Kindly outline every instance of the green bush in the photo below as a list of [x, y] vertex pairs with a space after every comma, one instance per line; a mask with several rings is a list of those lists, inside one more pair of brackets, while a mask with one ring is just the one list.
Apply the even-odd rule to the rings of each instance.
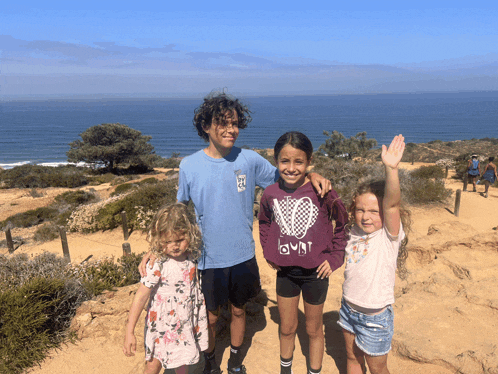
[[[338, 193], [345, 205], [349, 206], [352, 200], [352, 196], [360, 184], [372, 180], [383, 180], [385, 177], [384, 167], [381, 163], [358, 162], [347, 160], [338, 160], [334, 159], [327, 162], [326, 158], [321, 157], [315, 160], [313, 171], [318, 173], [331, 180], [332, 186]], [[418, 204], [443, 202], [451, 195], [451, 191], [445, 188], [443, 180], [437, 179], [426, 179], [400, 168], [399, 175], [403, 201], [409, 203]], [[436, 171], [432, 171], [429, 175], [433, 175]], [[437, 166], [438, 169], [444, 174], [441, 168]], [[425, 175], [425, 170], [420, 174]], [[427, 193], [424, 193], [424, 189], [427, 189]]]
[[407, 200], [409, 203], [416, 204], [425, 204], [437, 202], [442, 202], [452, 195], [452, 191], [445, 188], [444, 181], [440, 179], [413, 178], [406, 192]]
[[52, 167], [26, 164], [26, 165], [17, 166], [12, 169], [4, 170], [0, 173], [0, 181], [3, 182], [5, 188], [36, 188], [59, 187], [73, 188], [82, 186], [87, 184], [88, 180], [85, 174], [88, 169], [69, 165], [56, 167]]
[[52, 220], [57, 217], [58, 213], [57, 209], [49, 207], [41, 207], [36, 209], [16, 214], [8, 218], [0, 223], [0, 227], [4, 230], [7, 226], [14, 227], [20, 227], [25, 228], [34, 226], [46, 221]]
[[68, 191], [58, 195], [54, 199], [56, 203], [61, 204], [66, 204], [72, 206], [70, 207], [75, 207], [84, 204], [93, 202], [97, 200], [96, 195], [92, 192], [81, 190], [75, 191]]
[[421, 166], [420, 168], [416, 169], [411, 172], [411, 175], [416, 178], [428, 179], [432, 178], [441, 179], [445, 177], [445, 172], [440, 166], [436, 165], [432, 165], [428, 166]]
[[127, 183], [125, 184], [121, 184], [117, 186], [116, 186], [115, 190], [111, 193], [111, 197], [123, 194], [128, 192], [135, 188], [137, 188], [137, 185], [132, 183]]
[[103, 174], [92, 175], [88, 177], [89, 184], [93, 186], [107, 183], [111, 183], [116, 177], [116, 175], [108, 172]]
[[150, 156], [146, 159], [148, 165], [151, 165], [152, 167], [159, 168], [179, 168], [180, 162], [181, 162], [180, 153], [177, 153], [173, 152], [170, 158], [164, 158], [160, 156], [155, 154]]
[[60, 234], [58, 228], [53, 224], [47, 224], [37, 228], [37, 229], [34, 234], [33, 239], [38, 242], [45, 242], [53, 240], [58, 238]]
[[100, 209], [95, 219], [98, 223], [98, 228], [102, 230], [112, 229], [118, 227], [121, 223], [121, 212], [124, 211], [127, 213], [128, 225], [131, 228], [144, 228], [148, 222], [142, 222], [144, 218], [140, 216], [142, 212], [153, 212], [157, 211], [159, 207], [165, 204], [176, 202], [176, 181], [163, 181], [155, 184], [145, 184], [122, 199], [108, 204]]
[[6, 256], [0, 255], [0, 372], [18, 374], [43, 360], [50, 349], [56, 347], [71, 336], [69, 326], [77, 308], [85, 301], [99, 294], [104, 290], [136, 283], [140, 278], [137, 268], [143, 256], [134, 254], [118, 259], [118, 264], [114, 264], [111, 259], [75, 266], [69, 265], [66, 260], [51, 253], [44, 253], [31, 259], [25, 254]]
[[39, 362], [44, 358], [47, 350], [58, 345], [61, 339], [53, 328], [57, 327], [52, 323], [55, 317], [64, 287], [64, 281], [59, 279], [34, 278], [18, 289], [10, 289], [0, 294], [0, 358], [0, 373], [20, 373], [26, 368], [30, 367]]
[[140, 275], [137, 269], [143, 256], [143, 253], [139, 255], [132, 254], [128, 256], [121, 257], [116, 264], [112, 259], [107, 259], [87, 264], [82, 266], [78, 276], [83, 286], [89, 294], [94, 295], [100, 294], [105, 290], [110, 290], [116, 287], [121, 287], [136, 283], [140, 280]]
[[141, 185], [152, 184], [157, 184], [159, 182], [156, 178], [152, 177], [150, 177], [142, 180], [137, 184]]

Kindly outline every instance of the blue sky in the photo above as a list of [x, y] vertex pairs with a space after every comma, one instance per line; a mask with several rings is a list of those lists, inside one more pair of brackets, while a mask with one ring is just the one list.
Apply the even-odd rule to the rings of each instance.
[[1, 95], [148, 95], [200, 95], [210, 88], [226, 87], [230, 90], [247, 94], [291, 94], [410, 91], [498, 89], [498, 2], [420, 1], [416, 3], [350, 1], [341, 3], [312, 1], [302, 2], [260, 1], [236, 2], [143, 2], [113, 1], [59, 2], [21, 1], [15, 4], [3, 5], [0, 11]]

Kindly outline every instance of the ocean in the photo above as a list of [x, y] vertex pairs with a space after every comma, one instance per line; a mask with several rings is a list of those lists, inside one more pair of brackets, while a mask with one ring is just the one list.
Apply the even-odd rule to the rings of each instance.
[[[450, 141], [498, 136], [498, 92], [468, 92], [462, 93], [381, 94], [371, 95], [255, 97], [241, 98], [252, 110], [252, 120], [247, 129], [241, 130], [236, 146], [254, 148], [272, 148], [279, 136], [287, 131], [296, 130], [305, 133], [311, 140], [316, 149], [327, 139], [322, 132], [336, 130], [348, 137], [366, 130], [368, 138], [375, 138], [379, 144], [388, 144], [394, 135], [402, 132], [406, 142], [425, 143], [434, 140]], [[119, 122], [153, 137], [151, 143], [158, 155], [168, 158], [175, 152], [184, 157], [206, 146], [199, 137], [192, 123], [195, 108], [201, 103], [202, 99], [134, 99], [18, 101], [0, 101], [0, 167], [7, 168], [26, 163], [49, 165], [56, 165], [68, 162], [65, 154], [69, 149], [69, 142], [80, 139], [79, 134], [93, 125]]]

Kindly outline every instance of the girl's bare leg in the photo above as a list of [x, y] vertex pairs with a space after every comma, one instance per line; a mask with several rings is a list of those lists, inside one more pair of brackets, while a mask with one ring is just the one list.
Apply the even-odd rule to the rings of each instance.
[[365, 355], [366, 360], [369, 369], [372, 374], [390, 374], [390, 373], [387, 367], [387, 358], [388, 354], [381, 356], [373, 356]]
[[314, 305], [304, 302], [304, 306], [306, 321], [306, 329], [309, 339], [309, 356], [310, 368], [313, 370], [319, 370], [322, 366], [324, 351], [324, 342], [323, 319], [323, 310], [324, 304]]
[[295, 345], [295, 339], [298, 323], [298, 307], [300, 296], [289, 298], [282, 297], [277, 295], [277, 300], [281, 323], [280, 324], [280, 354], [282, 358], [288, 359], [292, 358]]
[[188, 372], [188, 367], [187, 365], [183, 365], [183, 366], [176, 368], [175, 369], [175, 373], [178, 374], [187, 374]]
[[162, 368], [161, 362], [157, 359], [153, 358], [152, 360], [148, 361], [146, 361], [145, 365], [144, 374], [159, 374]]
[[355, 340], [355, 334], [343, 329], [343, 333], [345, 341], [347, 356], [347, 374], [362, 374], [366, 373], [364, 354], [356, 345]]

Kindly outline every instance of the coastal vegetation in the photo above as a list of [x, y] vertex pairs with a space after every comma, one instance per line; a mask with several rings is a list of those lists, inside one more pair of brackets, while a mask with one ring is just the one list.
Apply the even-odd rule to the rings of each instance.
[[71, 266], [62, 258], [50, 253], [44, 253], [31, 259], [26, 255], [0, 256], [0, 336], [0, 372], [18, 374], [41, 361], [49, 350], [72, 338], [69, 326], [78, 306], [107, 290], [136, 283], [140, 278], [137, 268], [143, 256], [134, 254], [120, 258], [115, 262], [111, 259]]
[[347, 138], [341, 133], [337, 131], [330, 133], [324, 130], [323, 134], [328, 137], [325, 141], [325, 143], [320, 146], [318, 150], [321, 154], [331, 158], [340, 157], [351, 159], [355, 157], [365, 157], [368, 151], [377, 145], [377, 141], [372, 138], [368, 140], [366, 132], [360, 132], [353, 136]]
[[[77, 307], [84, 301], [90, 299], [104, 290], [136, 283], [138, 279], [137, 266], [141, 256], [133, 255], [116, 260], [109, 259], [72, 266], [60, 257], [46, 253], [33, 258], [22, 255], [0, 255], [0, 372], [19, 373], [43, 359], [50, 348], [55, 347], [72, 336], [68, 328]], [[56, 196], [48, 206], [30, 210], [12, 216], [0, 222], [0, 228], [37, 227], [32, 239], [46, 242], [58, 237], [58, 227], [65, 226], [67, 230], [82, 233], [113, 229], [121, 224], [121, 212], [127, 212], [128, 225], [131, 230], [145, 230], [153, 214], [159, 206], [176, 200], [177, 173], [163, 180], [151, 173], [144, 176], [134, 175], [128, 164], [113, 163], [115, 170], [103, 170], [71, 166], [52, 168], [33, 165], [25, 165], [0, 172], [0, 182], [4, 188], [31, 188], [30, 194], [33, 198], [44, 193], [35, 188], [68, 187], [72, 189]], [[498, 155], [498, 141], [487, 139], [458, 142], [432, 142], [428, 144], [407, 143], [408, 155], [406, 161], [446, 161], [409, 171], [401, 169], [400, 176], [403, 199], [407, 204], [424, 204], [444, 202], [452, 193], [445, 186], [445, 167], [456, 167], [457, 175], [464, 176], [467, 157], [476, 150], [484, 156]], [[372, 148], [374, 139], [367, 139], [366, 133], [360, 133], [353, 139], [347, 139], [339, 133], [314, 154], [314, 170], [330, 179], [347, 206], [351, 200], [351, 194], [357, 184], [369, 179], [383, 179], [383, 169], [378, 162], [380, 151]], [[169, 160], [149, 153], [148, 161], [155, 160], [156, 165], [177, 167], [180, 161], [179, 154], [173, 154]], [[95, 186], [107, 182], [112, 192], [103, 197], [94, 189], [77, 189], [85, 184]], [[273, 156], [269, 150], [260, 150], [261, 154], [272, 162]], [[351, 157], [336, 157], [347, 152]]]
[[102, 166], [106, 169], [112, 172], [116, 170], [117, 165], [122, 164], [132, 165], [139, 168], [143, 168], [147, 169], [150, 161], [150, 157], [154, 155], [154, 147], [148, 142], [153, 138], [150, 136], [142, 135], [140, 131], [131, 128], [123, 124], [115, 123], [108, 123], [99, 125], [92, 126], [80, 134], [81, 140], [76, 140], [70, 143], [70, 150], [66, 153], [69, 162], [76, 163], [82, 162], [96, 166]]

